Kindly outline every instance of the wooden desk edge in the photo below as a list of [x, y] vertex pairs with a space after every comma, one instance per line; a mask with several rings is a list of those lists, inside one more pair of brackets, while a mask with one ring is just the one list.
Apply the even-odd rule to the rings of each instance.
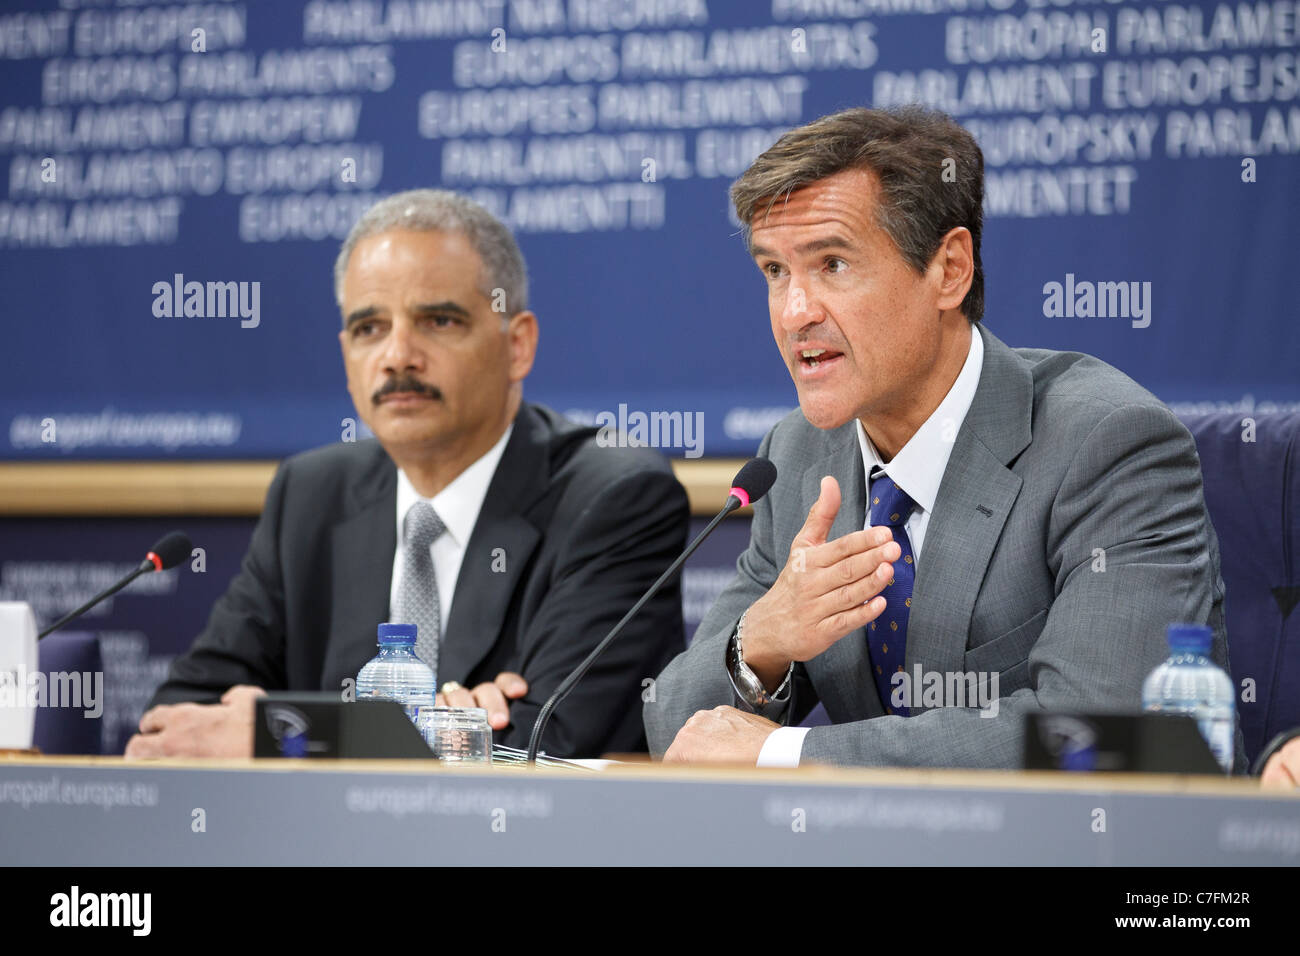
[[[1262, 789], [1257, 779], [1183, 775], [1098, 773], [1074, 774], [1044, 771], [889, 768], [844, 768], [813, 766], [785, 770], [713, 766], [672, 766], [647, 761], [617, 765], [589, 773], [609, 779], [658, 782], [682, 781], [846, 787], [924, 788], [1100, 793], [1159, 794], [1174, 796], [1223, 796], [1292, 801], [1300, 799], [1300, 791]], [[483, 767], [450, 766], [423, 760], [357, 760], [205, 759], [180, 758], [131, 762], [120, 757], [68, 756], [35, 756], [23, 753], [0, 754], [0, 767], [20, 766], [47, 771], [63, 768], [111, 770], [181, 770], [263, 772], [340, 772], [403, 775], [449, 774], [490, 778], [529, 773], [543, 779], [580, 780], [590, 774], [561, 768]]]
[[[136, 461], [128, 462], [0, 462], [0, 515], [8, 517], [129, 516], [258, 516], [277, 465], [275, 461]], [[713, 516], [725, 500], [731, 481], [744, 459], [671, 459], [675, 474], [686, 489], [693, 514]]]

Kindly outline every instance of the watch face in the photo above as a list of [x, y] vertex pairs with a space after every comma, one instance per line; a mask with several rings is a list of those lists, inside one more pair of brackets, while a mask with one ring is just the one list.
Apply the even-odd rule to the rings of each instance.
[[755, 674], [741, 661], [736, 669], [736, 676], [741, 688], [751, 703], [759, 703], [764, 693], [764, 688]]
[[768, 702], [768, 698], [762, 683], [754, 672], [744, 662], [740, 655], [739, 636], [735, 634], [728, 645], [728, 665], [738, 689], [751, 705], [758, 706]]

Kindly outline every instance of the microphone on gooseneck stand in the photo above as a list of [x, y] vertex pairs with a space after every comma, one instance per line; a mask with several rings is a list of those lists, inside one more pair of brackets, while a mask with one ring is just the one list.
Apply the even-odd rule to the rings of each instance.
[[729, 495], [722, 509], [595, 648], [559, 686], [543, 706], [532, 729], [527, 755], [527, 763], [535, 764], [543, 731], [555, 708], [564, 700], [599, 657], [643, 607], [678, 570], [727, 515], [762, 498], [771, 488], [777, 477], [776, 467], [769, 459], [755, 458], [748, 461], [735, 476]]
[[174, 531], [166, 535], [156, 543], [137, 568], [115, 584], [40, 632], [37, 640], [42, 639], [128, 585], [141, 575], [150, 572], [166, 570], [176, 566], [188, 558], [192, 552], [192, 542], [184, 532]]

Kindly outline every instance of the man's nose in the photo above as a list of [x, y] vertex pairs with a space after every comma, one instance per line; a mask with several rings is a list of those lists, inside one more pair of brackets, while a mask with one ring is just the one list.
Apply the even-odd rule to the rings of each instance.
[[383, 355], [383, 364], [385, 371], [394, 373], [421, 368], [423, 360], [417, 333], [412, 323], [399, 317], [394, 319], [390, 328]]
[[810, 294], [807, 284], [792, 279], [787, 288], [780, 319], [782, 326], [787, 332], [796, 333], [810, 325], [820, 323], [824, 318], [824, 313], [819, 304]]

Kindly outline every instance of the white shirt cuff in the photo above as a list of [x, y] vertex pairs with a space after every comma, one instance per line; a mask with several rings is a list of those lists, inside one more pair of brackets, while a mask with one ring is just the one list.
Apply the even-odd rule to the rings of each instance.
[[803, 741], [806, 734], [812, 727], [782, 727], [771, 732], [765, 741], [759, 755], [756, 766], [761, 768], [766, 767], [791, 768], [799, 766]]

